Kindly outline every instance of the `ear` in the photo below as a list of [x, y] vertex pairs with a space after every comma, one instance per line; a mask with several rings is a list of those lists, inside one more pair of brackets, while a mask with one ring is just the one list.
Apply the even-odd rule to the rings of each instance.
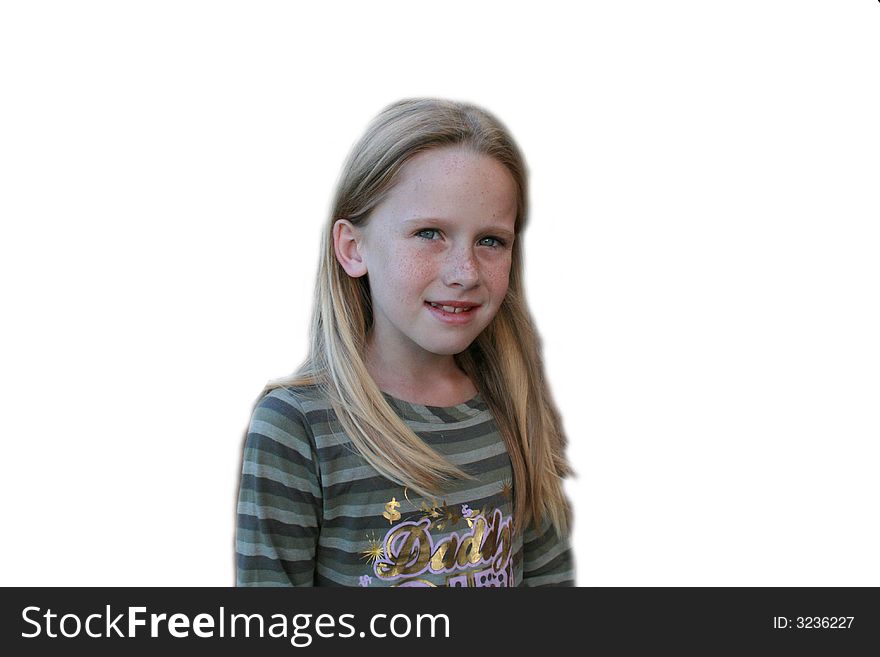
[[332, 230], [335, 255], [339, 263], [350, 277], [355, 278], [363, 276], [368, 272], [360, 250], [360, 246], [363, 232], [347, 220], [340, 219], [335, 222]]

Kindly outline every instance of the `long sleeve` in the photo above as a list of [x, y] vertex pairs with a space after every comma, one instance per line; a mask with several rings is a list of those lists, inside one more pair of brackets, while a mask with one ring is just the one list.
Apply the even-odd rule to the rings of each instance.
[[575, 578], [573, 553], [567, 538], [559, 536], [546, 517], [538, 530], [530, 526], [525, 532], [523, 539], [523, 580], [521, 586], [528, 587], [563, 586], [575, 586]]
[[322, 496], [318, 463], [313, 437], [305, 416], [294, 397], [282, 388], [265, 395], [256, 406], [249, 425], [244, 450], [237, 511], [236, 540], [236, 586], [314, 586], [316, 548], [322, 520]]

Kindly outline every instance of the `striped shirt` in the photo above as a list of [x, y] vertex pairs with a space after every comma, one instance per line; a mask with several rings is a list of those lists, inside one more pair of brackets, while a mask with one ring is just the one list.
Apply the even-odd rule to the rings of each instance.
[[488, 406], [479, 394], [468, 402], [445, 408], [413, 404], [382, 393], [394, 410], [424, 442], [477, 479], [451, 483], [440, 499], [424, 498], [383, 477], [356, 452], [329, 403], [316, 386], [273, 389], [258, 402], [251, 419], [244, 450], [236, 530], [236, 582], [238, 586], [574, 586], [574, 567], [570, 546], [545, 519], [541, 528], [518, 532], [512, 528], [513, 474], [506, 447]]

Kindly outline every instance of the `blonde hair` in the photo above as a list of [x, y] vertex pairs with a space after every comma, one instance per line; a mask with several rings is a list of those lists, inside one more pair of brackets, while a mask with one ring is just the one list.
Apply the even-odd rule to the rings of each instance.
[[547, 516], [561, 535], [570, 531], [571, 511], [561, 482], [571, 471], [564, 454], [566, 439], [544, 376], [540, 341], [526, 306], [523, 287], [521, 234], [527, 219], [527, 187], [525, 162], [507, 130], [493, 115], [471, 104], [439, 99], [405, 99], [388, 106], [374, 119], [347, 159], [340, 176], [330, 218], [324, 230], [311, 326], [309, 353], [304, 363], [291, 375], [268, 383], [260, 396], [275, 388], [309, 385], [318, 386], [328, 398], [344, 431], [363, 458], [385, 477], [426, 497], [441, 496], [444, 484], [454, 479], [473, 479], [424, 443], [393, 410], [370, 375], [363, 359], [372, 316], [368, 276], [349, 278], [335, 257], [332, 226], [340, 218], [360, 226], [394, 186], [399, 170], [417, 153], [444, 146], [458, 146], [493, 157], [509, 170], [517, 186], [517, 213], [508, 293], [492, 322], [465, 351], [454, 356], [459, 367], [469, 376], [489, 407], [506, 444], [514, 472], [514, 527], [520, 530], [530, 524], [537, 527]]

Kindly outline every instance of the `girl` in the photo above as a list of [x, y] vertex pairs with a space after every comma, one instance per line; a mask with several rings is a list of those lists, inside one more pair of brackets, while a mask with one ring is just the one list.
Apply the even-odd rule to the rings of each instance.
[[523, 297], [522, 240], [527, 208], [526, 167], [517, 147], [500, 121], [473, 105], [434, 99], [398, 101], [381, 112], [355, 146], [343, 170], [322, 244], [308, 358], [292, 377], [268, 384], [254, 408], [245, 443], [236, 532], [238, 586], [537, 586], [574, 584], [573, 560], [567, 539], [571, 514], [561, 481], [570, 471], [564, 455], [565, 437], [544, 377], [539, 341]]

